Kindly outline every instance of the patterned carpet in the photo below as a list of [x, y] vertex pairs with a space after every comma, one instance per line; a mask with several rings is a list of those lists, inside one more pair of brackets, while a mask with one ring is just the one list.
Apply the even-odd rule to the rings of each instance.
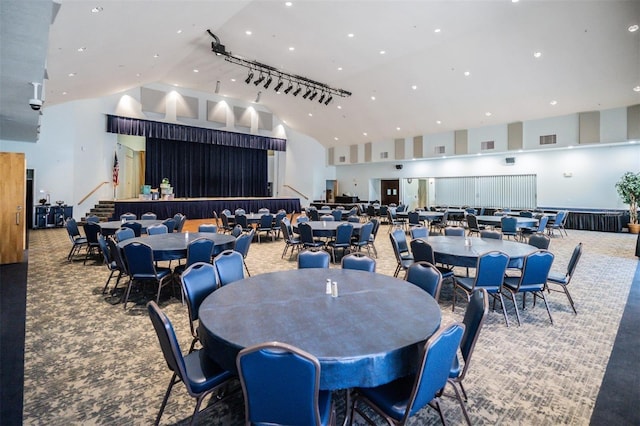
[[[128, 311], [101, 292], [109, 272], [102, 262], [65, 261], [70, 245], [64, 228], [30, 231], [25, 360], [24, 407], [24, 424], [61, 425], [79, 424], [144, 425], [153, 423], [171, 375], [165, 363], [142, 301]], [[476, 347], [472, 367], [464, 383], [470, 398], [467, 407], [473, 423], [481, 425], [519, 424], [524, 425], [588, 424], [638, 261], [634, 256], [635, 235], [569, 230], [569, 237], [552, 239], [550, 249], [556, 256], [553, 270], [563, 271], [574, 247], [580, 241], [584, 243], [584, 252], [571, 285], [571, 292], [577, 305], [578, 315], [574, 315], [564, 294], [552, 293], [549, 297], [555, 325], [550, 324], [543, 303], [522, 311], [523, 326], [517, 327], [512, 302], [506, 301], [512, 326], [507, 329], [500, 311], [490, 312]], [[247, 260], [252, 275], [270, 271], [296, 268], [295, 260], [280, 259], [284, 242], [252, 243]], [[241, 425], [244, 419], [242, 398], [237, 395], [206, 409], [198, 424]], [[182, 384], [174, 388], [161, 424], [187, 424], [195, 404]], [[186, 307], [168, 291], [161, 300], [161, 306], [172, 320], [184, 352], [188, 349], [190, 338]], [[381, 226], [378, 236], [378, 272], [391, 275], [396, 265], [385, 225]], [[462, 319], [465, 303], [451, 312], [451, 288], [445, 284], [440, 301], [444, 323]], [[446, 398], [442, 405], [449, 424], [464, 424], [456, 400]], [[440, 424], [437, 412], [425, 407], [408, 423], [414, 425]], [[338, 419], [343, 417], [343, 393], [337, 393]], [[188, 221], [185, 230], [196, 230], [197, 221]]]

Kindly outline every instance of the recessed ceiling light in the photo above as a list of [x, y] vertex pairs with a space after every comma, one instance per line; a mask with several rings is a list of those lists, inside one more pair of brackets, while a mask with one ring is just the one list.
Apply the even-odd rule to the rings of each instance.
[[550, 100], [550, 105], [554, 106], [557, 105], [557, 101], [556, 100], [552, 100], [551, 102]]
[[535, 51], [533, 55], [536, 59], [541, 58], [542, 54], [542, 52], [537, 51], [536, 53]]
[[399, 131], [402, 129], [400, 127], [396, 127], [396, 130]]
[[86, 49], [86, 47], [81, 47], [76, 50], [79, 52], [84, 52]]
[[160, 55], [156, 53], [156, 54], [153, 55], [154, 58], [159, 58]]
[[63, 90], [62, 95], [67, 95], [67, 93], [68, 92], [64, 91]]
[[418, 86], [417, 88], [417, 85], [413, 85], [411, 86], [412, 90], [417, 90]]
[[465, 71], [464, 74], [464, 76], [468, 76], [466, 77], [470, 76], [470, 72], [469, 71]]
[[76, 76], [76, 73], [72, 73], [74, 72], [70, 73], [69, 72], [68, 77], [72, 77]]
[[376, 97], [375, 96], [371, 96], [371, 100], [374, 101], [376, 100]]
[[636, 24], [634, 25], [632, 25], [628, 27], [628, 31], [630, 32], [634, 32], [638, 31], [639, 28], [640, 30], [640, 26]]
[[236, 79], [235, 78], [231, 78], [230, 81], [232, 82], [236, 82]]
[[386, 53], [386, 51], [384, 50], [382, 50], [378, 53], [381, 55], [387, 54]]
[[440, 28], [436, 28], [434, 31], [434, 33], [440, 33], [441, 31], [441, 29]]
[[181, 28], [180, 30], [179, 28], [176, 32], [177, 34], [181, 34], [182, 32]]
[[293, 47], [289, 47], [288, 50], [290, 51], [294, 51], [295, 49], [295, 47], [291, 46]]
[[91, 12], [94, 13], [99, 13], [103, 11], [103, 8], [99, 6], [97, 7], [92, 8]]
[[367, 132], [363, 132], [363, 136], [368, 136]]
[[247, 35], [252, 35], [252, 31], [248, 30], [246, 30], [245, 33]]
[[288, 1], [286, 3], [285, 1], [285, 6], [290, 7], [292, 6], [292, 2]]
[[493, 115], [492, 114], [491, 112], [487, 112], [486, 111], [485, 116], [489, 117]]
[[436, 124], [441, 124], [442, 123], [439, 119], [438, 121], [437, 119]]
[[197, 69], [193, 69], [194, 74], [195, 73], [198, 73], [200, 71]]
[[136, 73], [136, 77], [140, 77], [141, 75], [141, 73]]
[[636, 86], [632, 89], [636, 92], [640, 92], [640, 86]]
[[347, 36], [350, 38], [353, 38], [354, 36], [354, 34], [353, 33], [349, 33]]
[[518, 3], [520, 1], [518, 0], [511, 0], [513, 4], [514, 3]]
[[337, 141], [340, 139], [338, 137], [334, 137], [334, 140]]
[[344, 69], [342, 67], [338, 67], [337, 69], [338, 71], [342, 71]]
[[308, 116], [311, 117], [314, 115], [312, 113], [308, 113]]
[[337, 109], [342, 109], [342, 107], [343, 106], [339, 105], [338, 104]]

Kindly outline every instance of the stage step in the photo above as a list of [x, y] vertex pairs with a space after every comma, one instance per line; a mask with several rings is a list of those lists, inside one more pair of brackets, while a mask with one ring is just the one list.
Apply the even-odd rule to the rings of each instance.
[[86, 216], [93, 215], [100, 217], [100, 221], [108, 221], [113, 215], [115, 211], [115, 201], [101, 200], [94, 207], [90, 209], [89, 213], [85, 214], [87, 215], [80, 220], [84, 222]]

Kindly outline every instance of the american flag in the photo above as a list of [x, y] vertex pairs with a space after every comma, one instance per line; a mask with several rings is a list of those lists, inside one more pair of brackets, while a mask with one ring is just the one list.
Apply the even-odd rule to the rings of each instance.
[[113, 174], [112, 178], [113, 184], [114, 186], [118, 186], [119, 182], [119, 165], [118, 160], [117, 153], [114, 154]]

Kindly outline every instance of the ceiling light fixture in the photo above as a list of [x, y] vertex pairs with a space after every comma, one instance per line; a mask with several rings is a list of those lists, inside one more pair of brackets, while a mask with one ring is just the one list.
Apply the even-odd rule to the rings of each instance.
[[324, 103], [326, 105], [328, 105], [333, 99], [333, 98], [330, 94]]
[[215, 93], [218, 94], [220, 90], [220, 86], [221, 84], [219, 80], [216, 82]]
[[255, 99], [255, 103], [259, 103], [260, 101], [261, 95], [261, 91], [258, 91], [257, 95]]
[[636, 24], [628, 27], [628, 31], [631, 32], [635, 32], [639, 30], [640, 28], [640, 26]]
[[320, 97], [318, 102], [321, 103], [323, 103], [325, 98], [325, 94], [323, 92]]
[[303, 85], [307, 90], [303, 98], [307, 99], [314, 93], [311, 99], [317, 97], [319, 93], [324, 93], [327, 100], [332, 100], [334, 96], [347, 97], [352, 96], [351, 92], [341, 89], [335, 88], [323, 83], [301, 76], [289, 73], [268, 65], [255, 61], [251, 61], [227, 51], [225, 47], [220, 41], [218, 37], [209, 30], [206, 31], [213, 39], [211, 46], [212, 51], [218, 56], [224, 56], [226, 61], [249, 69], [248, 75], [245, 81], [248, 85], [253, 78], [254, 72], [259, 72], [260, 74], [258, 79], [253, 82], [256, 86], [264, 81], [266, 75], [268, 79], [264, 86], [265, 89], [269, 87], [275, 77], [279, 82], [275, 91], [281, 90], [281, 80], [288, 80], [289, 86], [285, 89], [284, 93], [288, 94], [293, 88], [294, 82], [297, 86], [296, 90], [292, 93], [296, 97], [301, 91]]
[[316, 97], [317, 97], [318, 93], [317, 91], [314, 91], [312, 95], [309, 98], [309, 100], [313, 101]]
[[279, 91], [282, 87], [284, 83], [283, 84], [282, 80], [279, 80], [277, 84], [274, 89], [274, 91], [279, 92]]

